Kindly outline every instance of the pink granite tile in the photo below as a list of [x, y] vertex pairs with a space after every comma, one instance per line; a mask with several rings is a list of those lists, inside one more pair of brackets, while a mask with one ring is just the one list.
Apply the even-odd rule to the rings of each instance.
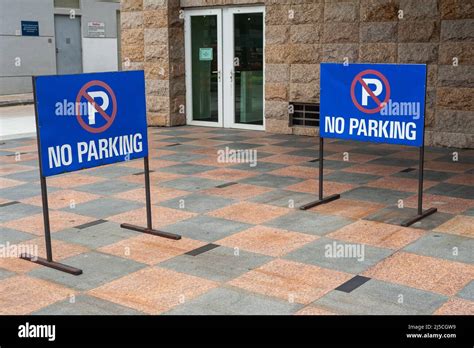
[[212, 195], [221, 196], [238, 200], [245, 200], [256, 196], [264, 193], [272, 191], [272, 189], [264, 187], [252, 185], [237, 183], [237, 184], [224, 187], [220, 188], [213, 188], [203, 191], [203, 193]]
[[470, 282], [474, 277], [474, 266], [472, 265], [404, 252], [397, 252], [369, 269], [363, 275], [385, 281], [392, 282], [416, 288], [449, 296], [453, 296]]
[[253, 252], [276, 257], [280, 257], [294, 250], [299, 248], [308, 243], [317, 239], [318, 237], [300, 233], [264, 226], [255, 226], [253, 227], [220, 240], [215, 244], [227, 246], [231, 248], [237, 248]]
[[433, 313], [436, 315], [470, 315], [470, 316], [474, 315], [474, 302], [465, 299], [455, 298], [451, 298]]
[[459, 235], [467, 237], [471, 237], [474, 238], [474, 217], [470, 216], [455, 216], [455, 217], [447, 221], [433, 230], [436, 232], [440, 232]]
[[59, 285], [39, 279], [29, 277], [23, 275], [19, 275], [0, 280], [0, 310], [0, 315], [23, 315], [31, 313], [58, 301], [65, 299], [69, 296], [74, 295], [75, 291]]
[[[319, 184], [318, 180], [311, 179], [295, 184], [286, 187], [285, 189], [299, 192], [310, 193], [317, 195], [318, 193]], [[324, 185], [323, 189], [324, 191], [324, 195], [327, 196], [334, 194], [343, 192], [348, 191], [356, 187], [355, 185], [348, 184], [328, 181], [324, 181]]]
[[160, 268], [146, 268], [106, 284], [90, 291], [89, 294], [106, 300], [150, 314], [159, 314], [169, 310], [178, 305], [205, 293], [213, 288], [217, 287], [218, 283], [197, 277]]
[[[439, 195], [428, 194], [424, 193], [423, 196], [423, 204], [425, 208], [432, 207], [437, 208], [440, 212], [444, 212], [452, 214], [459, 214], [470, 208], [474, 207], [474, 200], [463, 199], [459, 198], [445, 196]], [[416, 194], [404, 200], [404, 204], [406, 207], [415, 208], [417, 207], [418, 198]]]
[[[382, 188], [401, 191], [408, 192], [417, 192], [418, 188], [418, 179], [403, 178], [390, 176], [391, 177], [384, 177], [370, 182], [365, 185], [372, 187]], [[438, 184], [438, 182], [425, 180], [423, 182], [424, 189], [427, 189]]]
[[417, 229], [409, 228], [377, 222], [361, 220], [359, 220], [336, 231], [329, 234], [328, 237], [331, 238], [350, 242], [366, 244], [381, 248], [400, 249], [413, 242], [424, 235], [424, 231]]
[[[152, 204], [157, 204], [160, 202], [164, 201], [189, 194], [189, 192], [181, 190], [170, 188], [158, 186], [151, 185], [150, 187]], [[122, 192], [117, 194], [113, 195], [113, 197], [121, 199], [129, 200], [138, 202], [143, 203], [145, 202], [145, 187]]]
[[361, 219], [385, 207], [384, 205], [370, 202], [355, 200], [350, 200], [342, 198], [331, 202], [327, 204], [323, 204], [312, 208], [309, 210], [325, 214], [339, 215], [355, 219]]
[[196, 176], [214, 180], [232, 181], [236, 181], [255, 176], [259, 174], [258, 172], [254, 172], [250, 171], [233, 169], [227, 168], [221, 168], [213, 170], [207, 171], [196, 175]]
[[350, 279], [352, 275], [311, 265], [290, 261], [280, 259], [276, 259], [258, 268], [254, 269], [231, 281], [227, 284], [234, 286], [250, 291], [259, 293], [268, 296], [273, 296], [288, 301], [293, 301], [297, 303], [308, 304], [316, 300], [343, 283]]
[[[190, 218], [196, 216], [197, 214], [181, 210], [173, 209], [165, 207], [157, 206], [152, 206], [152, 216], [153, 224], [154, 228], [162, 227], [169, 224], [173, 224], [182, 220]], [[106, 220], [114, 221], [118, 223], [127, 223], [142, 226], [146, 226], [146, 208], [140, 208], [112, 216]]]
[[58, 187], [66, 189], [75, 187], [83, 185], [92, 184], [104, 181], [106, 179], [101, 177], [81, 174], [75, 173], [68, 173], [63, 175], [51, 177], [47, 179], [48, 186]]
[[[78, 191], [70, 190], [59, 190], [52, 192], [48, 193], [48, 205], [50, 209], [59, 209], [69, 207], [74, 207], [75, 205], [91, 201], [97, 199], [101, 198], [101, 196], [95, 194]], [[43, 196], [40, 195], [28, 198], [19, 200], [24, 203], [38, 206], [42, 206], [42, 197]]]
[[5, 188], [14, 187], [19, 185], [24, 184], [24, 182], [16, 180], [4, 178], [0, 178], [0, 187], [1, 189]]
[[313, 159], [312, 157], [295, 156], [278, 154], [266, 157], [262, 159], [259, 159], [259, 161], [272, 163], [283, 164], [292, 165], [307, 162]]
[[283, 215], [291, 211], [290, 209], [267, 205], [248, 202], [241, 202], [216, 210], [207, 214], [214, 217], [222, 218], [247, 223], [256, 224], [260, 224]]
[[[50, 220], [51, 232], [56, 232], [64, 229], [69, 228], [87, 223], [96, 220], [95, 218], [88, 217], [67, 212], [50, 210]], [[2, 225], [6, 227], [38, 235], [43, 235], [44, 233], [43, 214], [36, 214], [24, 218], [8, 221]]]
[[344, 169], [343, 171], [353, 173], [369, 174], [387, 176], [401, 171], [407, 168], [393, 166], [379, 165], [365, 163], [361, 164], [357, 164], [350, 167]]
[[445, 181], [445, 182], [455, 184], [465, 185], [470, 186], [474, 186], [474, 175], [472, 174], [461, 174], [454, 176]]
[[98, 250], [102, 252], [111, 254], [136, 261], [142, 263], [153, 265], [179, 255], [200, 247], [206, 244], [206, 243], [187, 238], [183, 238], [179, 240], [173, 240], [145, 234], [142, 234], [131, 238], [120, 241], [116, 243], [99, 248]]

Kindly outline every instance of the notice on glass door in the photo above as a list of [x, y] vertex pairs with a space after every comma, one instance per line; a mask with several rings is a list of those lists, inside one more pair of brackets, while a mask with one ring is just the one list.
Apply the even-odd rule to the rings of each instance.
[[213, 48], [200, 48], [199, 51], [199, 60], [202, 61], [212, 61], [213, 59]]

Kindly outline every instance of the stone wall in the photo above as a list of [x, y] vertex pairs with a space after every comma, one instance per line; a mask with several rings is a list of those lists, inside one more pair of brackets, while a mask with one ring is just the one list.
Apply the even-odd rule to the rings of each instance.
[[122, 56], [127, 69], [145, 68], [147, 78], [147, 98], [150, 124], [171, 126], [185, 123], [185, 116], [179, 106], [185, 104], [183, 20], [179, 18], [180, 8], [203, 6], [258, 4], [266, 4], [266, 87], [266, 128], [267, 132], [315, 135], [316, 129], [288, 126], [288, 101], [319, 102], [319, 62], [427, 63], [428, 67], [428, 83], [426, 121], [427, 126], [426, 144], [474, 148], [474, 1], [468, 0], [223, 0], [122, 0]]

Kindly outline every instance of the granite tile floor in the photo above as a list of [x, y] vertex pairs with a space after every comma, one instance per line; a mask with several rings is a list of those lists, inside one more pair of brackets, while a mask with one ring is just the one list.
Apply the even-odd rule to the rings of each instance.
[[[426, 148], [425, 208], [437, 207], [439, 212], [407, 228], [399, 226], [400, 222], [416, 212], [417, 192], [417, 151], [409, 147], [330, 140], [326, 141], [325, 194], [341, 193], [342, 199], [302, 212], [298, 207], [316, 198], [318, 183], [318, 138], [219, 128], [185, 126], [173, 128], [149, 128], [152, 204], [154, 225], [164, 231], [181, 234], [183, 239], [176, 241], [120, 229], [120, 222], [146, 224], [143, 167], [141, 160], [120, 163], [47, 178], [55, 260], [84, 269], [84, 273], [76, 277], [18, 259], [18, 250], [33, 250], [44, 256], [43, 224], [35, 137], [0, 141], [0, 314], [162, 314], [166, 315], [247, 314], [296, 314], [300, 315], [361, 314], [474, 314], [474, 149]], [[256, 151], [257, 163], [245, 163], [219, 157], [219, 150]], [[457, 152], [458, 161], [453, 161], [453, 152]]]

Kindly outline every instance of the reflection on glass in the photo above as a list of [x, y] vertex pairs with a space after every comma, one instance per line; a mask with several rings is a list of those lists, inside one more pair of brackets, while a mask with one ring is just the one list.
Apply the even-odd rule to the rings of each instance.
[[234, 84], [235, 98], [235, 123], [257, 125], [263, 125], [263, 13], [234, 14], [234, 57], [235, 80]]
[[217, 16], [213, 15], [211, 16], [191, 16], [191, 43], [192, 65], [192, 96], [193, 120], [214, 122], [218, 122], [218, 80], [217, 31]]

